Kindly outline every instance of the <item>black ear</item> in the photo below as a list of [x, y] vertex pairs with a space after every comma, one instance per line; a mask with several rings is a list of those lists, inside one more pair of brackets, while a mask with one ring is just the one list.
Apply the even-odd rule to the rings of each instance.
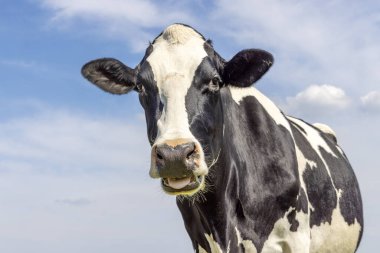
[[247, 87], [251, 85], [262, 77], [272, 65], [274, 60], [272, 55], [264, 50], [252, 49], [249, 49], [238, 52], [224, 67], [223, 74], [223, 82], [229, 85], [240, 87]]
[[81, 72], [84, 77], [91, 82], [103, 90], [110, 93], [115, 94], [124, 94], [128, 92], [135, 87], [135, 70], [128, 67], [121, 62], [115, 59], [109, 58], [103, 58], [95, 60], [89, 62], [83, 66]]

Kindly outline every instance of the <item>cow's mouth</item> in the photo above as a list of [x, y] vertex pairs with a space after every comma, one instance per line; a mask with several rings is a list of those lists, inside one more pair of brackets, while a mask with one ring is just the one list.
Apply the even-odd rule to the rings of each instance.
[[180, 178], [172, 177], [162, 178], [161, 181], [162, 187], [165, 192], [172, 195], [186, 195], [190, 196], [193, 195], [204, 187], [204, 176], [200, 176], [192, 175], [193, 176], [189, 176]]

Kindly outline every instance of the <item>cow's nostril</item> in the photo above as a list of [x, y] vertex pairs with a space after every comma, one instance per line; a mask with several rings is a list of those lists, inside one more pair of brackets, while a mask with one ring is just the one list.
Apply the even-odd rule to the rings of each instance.
[[156, 152], [156, 155], [157, 159], [162, 160], [164, 159], [162, 155], [158, 152]]
[[189, 152], [186, 156], [186, 159], [190, 159], [195, 152], [195, 149], [193, 149], [193, 150]]

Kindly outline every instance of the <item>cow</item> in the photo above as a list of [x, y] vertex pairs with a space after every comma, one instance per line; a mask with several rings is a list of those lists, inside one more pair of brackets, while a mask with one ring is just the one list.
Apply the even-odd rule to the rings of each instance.
[[182, 24], [174, 24], [169, 26], [150, 43], [141, 62], [133, 69], [114, 58], [102, 58], [91, 61], [83, 66], [82, 75], [104, 91], [114, 94], [125, 94], [133, 90], [138, 92], [139, 100], [145, 112], [148, 138], [151, 146], [151, 163], [149, 173], [152, 178], [159, 179], [163, 192], [176, 196], [176, 201], [195, 252], [202, 253], [240, 252], [259, 253], [344, 253], [355, 252], [359, 244], [363, 230], [362, 202], [357, 180], [346, 156], [338, 145], [334, 130], [323, 124], [311, 125], [298, 118], [287, 116], [268, 98], [252, 85], [266, 73], [273, 63], [273, 56], [265, 50], [247, 49], [239, 52], [227, 62], [214, 49], [212, 43], [192, 27]]

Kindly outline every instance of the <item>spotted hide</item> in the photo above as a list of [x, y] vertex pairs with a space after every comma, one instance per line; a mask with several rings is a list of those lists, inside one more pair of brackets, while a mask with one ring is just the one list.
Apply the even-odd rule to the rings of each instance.
[[137, 92], [146, 117], [148, 139], [152, 147], [151, 156], [150, 176], [159, 180], [163, 191], [175, 196], [186, 228], [196, 252], [223, 253], [231, 252], [262, 253], [354, 253], [359, 244], [363, 229], [362, 205], [358, 184], [352, 169], [344, 153], [337, 143], [336, 135], [332, 129], [322, 124], [311, 125], [299, 119], [284, 115], [268, 98], [251, 85], [260, 79], [273, 64], [273, 56], [264, 50], [248, 49], [239, 52], [227, 62], [214, 50], [212, 43], [191, 27], [179, 23], [166, 28], [149, 46], [142, 60], [134, 69], [115, 59], [105, 58], [92, 61], [83, 66], [82, 75], [100, 88], [113, 94], [123, 94], [133, 91]]

